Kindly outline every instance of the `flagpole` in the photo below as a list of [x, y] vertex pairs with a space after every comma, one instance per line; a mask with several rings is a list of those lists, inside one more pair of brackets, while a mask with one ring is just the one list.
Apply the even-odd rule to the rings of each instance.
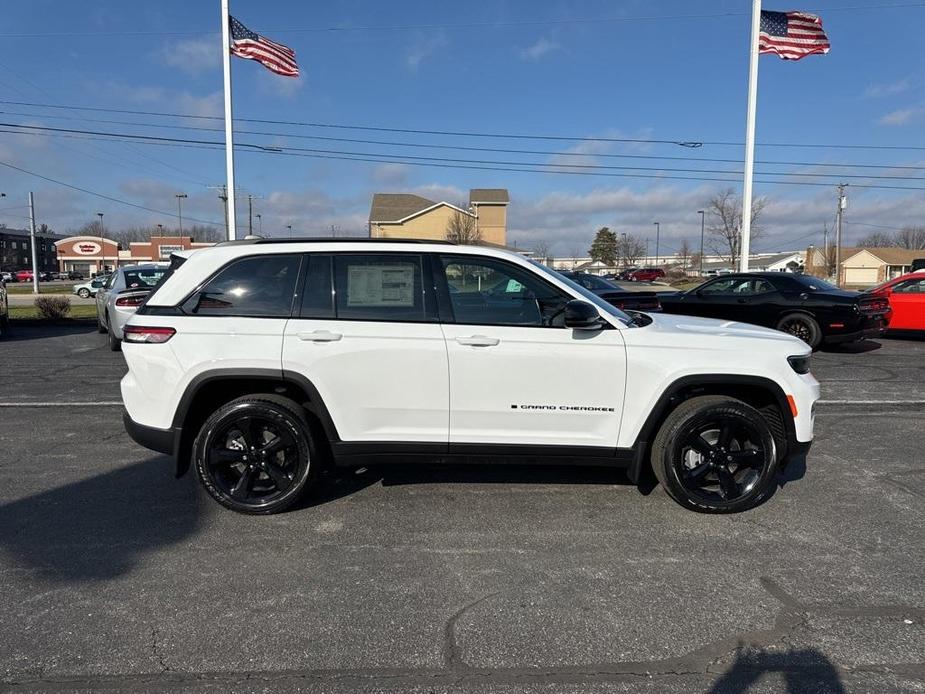
[[229, 0], [221, 0], [223, 55], [224, 89], [224, 113], [227, 189], [226, 198], [226, 205], [228, 224], [227, 232], [229, 240], [236, 240], [236, 220], [233, 137], [232, 97], [230, 54], [230, 39]]
[[740, 272], [748, 272], [749, 266], [754, 156], [758, 69], [760, 21], [761, 15], [761, 0], [753, 0], [749, 65], [748, 96], [744, 172], [742, 203], [742, 220], [740, 234], [740, 259], [739, 266]]

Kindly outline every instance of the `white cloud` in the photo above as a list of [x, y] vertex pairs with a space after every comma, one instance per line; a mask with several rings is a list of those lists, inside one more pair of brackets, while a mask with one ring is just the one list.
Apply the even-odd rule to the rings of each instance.
[[223, 92], [220, 90], [201, 96], [196, 95], [186, 91], [175, 91], [160, 87], [127, 85], [123, 83], [110, 83], [104, 87], [110, 98], [117, 100], [121, 99], [135, 104], [158, 105], [161, 109], [201, 116], [221, 116], [223, 112]]
[[445, 33], [441, 32], [428, 37], [420, 38], [406, 50], [405, 57], [405, 65], [412, 70], [417, 70], [422, 63], [440, 50], [448, 45], [448, 42]]
[[543, 37], [530, 46], [522, 49], [519, 52], [521, 59], [528, 61], [534, 62], [538, 61], [549, 54], [557, 51], [562, 50], [562, 46], [558, 43], [547, 38]]
[[374, 182], [379, 185], [402, 186], [406, 183], [411, 169], [408, 165], [399, 163], [389, 163], [376, 166], [372, 171], [371, 177]]
[[869, 98], [877, 98], [891, 96], [906, 92], [911, 88], [911, 81], [907, 78], [890, 83], [885, 83], [872, 85], [867, 88], [864, 93], [864, 97]]
[[194, 75], [220, 67], [222, 58], [221, 47], [221, 39], [219, 34], [211, 34], [200, 37], [170, 41], [158, 50], [157, 55], [160, 61], [169, 66]]
[[878, 121], [879, 125], [892, 126], [900, 126], [905, 125], [917, 119], [925, 114], [925, 108], [921, 107], [910, 107], [893, 111], [882, 116]]

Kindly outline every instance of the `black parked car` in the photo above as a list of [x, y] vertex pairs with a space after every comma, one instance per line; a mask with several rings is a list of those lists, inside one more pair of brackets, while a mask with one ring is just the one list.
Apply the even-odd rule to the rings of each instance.
[[888, 325], [891, 310], [888, 299], [842, 290], [826, 282], [807, 275], [776, 272], [731, 274], [716, 278], [686, 292], [659, 295], [664, 312], [740, 321], [772, 328], [797, 336], [815, 349], [822, 343], [850, 342], [883, 335]]
[[609, 303], [623, 310], [652, 311], [660, 311], [659, 295], [650, 291], [628, 291], [608, 280], [593, 274], [570, 271], [560, 271], [560, 274], [591, 291]]

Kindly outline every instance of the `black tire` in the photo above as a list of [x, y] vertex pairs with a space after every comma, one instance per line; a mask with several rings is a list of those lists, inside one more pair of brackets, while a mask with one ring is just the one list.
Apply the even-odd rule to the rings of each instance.
[[822, 334], [818, 322], [812, 317], [806, 314], [800, 313], [792, 313], [782, 317], [775, 327], [778, 330], [792, 335], [806, 342], [813, 350], [817, 350], [822, 341]]
[[225, 404], [209, 417], [200, 430], [193, 444], [193, 460], [200, 483], [212, 498], [227, 508], [244, 514], [265, 515], [283, 511], [299, 499], [313, 476], [319, 458], [317, 444], [301, 407], [289, 398], [268, 394], [255, 394], [242, 397]]
[[78, 290], [77, 295], [85, 299], [90, 297], [90, 291], [85, 288], [81, 288], [83, 289]]
[[109, 325], [108, 334], [108, 344], [110, 351], [117, 352], [121, 351], [121, 340], [115, 336], [114, 330], [112, 329], [111, 322], [107, 313], [107, 324]]
[[652, 445], [651, 460], [653, 471], [666, 492], [679, 504], [691, 510], [707, 513], [732, 513], [744, 511], [759, 505], [774, 492], [780, 456], [771, 427], [759, 411], [742, 401], [726, 396], [699, 396], [683, 402], [665, 418]]

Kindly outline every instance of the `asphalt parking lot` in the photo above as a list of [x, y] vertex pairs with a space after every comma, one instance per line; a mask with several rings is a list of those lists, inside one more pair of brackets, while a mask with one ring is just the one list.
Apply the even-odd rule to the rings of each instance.
[[135, 445], [122, 429], [118, 384], [126, 366], [90, 325], [82, 328], [19, 328], [0, 348], [0, 689], [10, 691], [192, 691], [563, 692], [925, 691], [925, 390], [925, 341], [884, 340], [817, 355], [814, 371], [823, 384], [816, 442], [804, 468], [788, 470], [772, 500], [747, 514], [721, 517], [690, 514], [657, 489], [643, 495], [618, 472], [574, 469], [406, 468], [347, 471], [326, 482], [293, 511], [267, 518], [235, 515], [204, 498], [191, 475], [175, 481], [167, 459]]

